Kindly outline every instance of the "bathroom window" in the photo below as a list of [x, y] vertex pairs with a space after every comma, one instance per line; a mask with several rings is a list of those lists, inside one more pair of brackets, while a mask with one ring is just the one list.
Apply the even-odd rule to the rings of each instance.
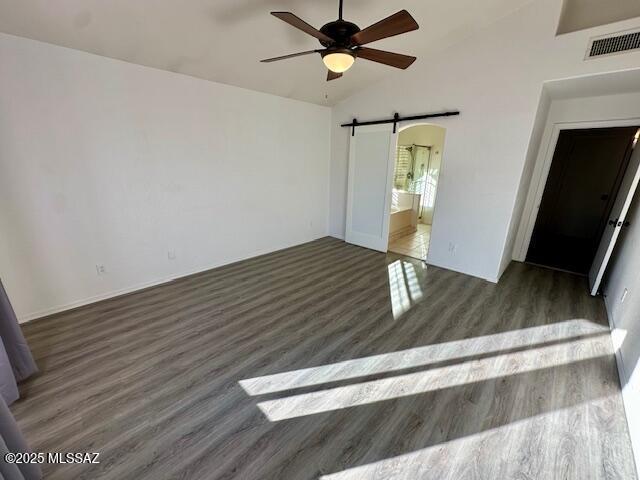
[[396, 155], [396, 163], [394, 173], [394, 188], [401, 190], [407, 190], [411, 176], [412, 164], [411, 146], [403, 145], [398, 145]]

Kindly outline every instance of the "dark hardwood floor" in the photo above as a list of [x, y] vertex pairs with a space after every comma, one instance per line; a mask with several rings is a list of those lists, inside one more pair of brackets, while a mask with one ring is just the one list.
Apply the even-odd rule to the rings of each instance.
[[584, 278], [522, 264], [512, 264], [498, 285], [394, 255], [384, 255], [327, 238], [25, 324], [24, 330], [43, 373], [20, 386], [24, 398], [11, 407], [35, 452], [101, 452], [100, 465], [43, 465], [46, 480], [287, 479], [361, 480], [366, 479], [577, 479], [636, 479], [613, 353], [602, 301], [587, 295]]

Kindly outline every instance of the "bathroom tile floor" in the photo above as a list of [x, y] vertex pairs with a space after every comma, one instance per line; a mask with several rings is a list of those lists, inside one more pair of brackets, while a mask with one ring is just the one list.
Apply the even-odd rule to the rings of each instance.
[[426, 259], [430, 240], [431, 229], [431, 225], [418, 224], [416, 232], [397, 239], [389, 243], [388, 250], [391, 252], [400, 254], [423, 260]]

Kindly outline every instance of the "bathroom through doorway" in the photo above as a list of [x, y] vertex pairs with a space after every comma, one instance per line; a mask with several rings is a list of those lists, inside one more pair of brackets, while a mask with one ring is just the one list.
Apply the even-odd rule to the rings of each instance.
[[439, 178], [446, 130], [442, 127], [430, 124], [421, 124], [408, 127], [399, 132], [395, 158], [389, 228], [389, 240], [388, 251], [426, 261], [428, 254]]

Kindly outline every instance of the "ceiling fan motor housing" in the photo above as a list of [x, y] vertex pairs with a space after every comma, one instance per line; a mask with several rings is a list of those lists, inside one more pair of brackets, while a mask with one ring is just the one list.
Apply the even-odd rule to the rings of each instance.
[[349, 48], [353, 46], [350, 39], [354, 34], [360, 31], [360, 28], [354, 23], [343, 20], [335, 20], [337, 21], [330, 22], [321, 27], [320, 32], [335, 40], [334, 42], [328, 42], [320, 39], [320, 43], [327, 48], [335, 47], [341, 49]]

